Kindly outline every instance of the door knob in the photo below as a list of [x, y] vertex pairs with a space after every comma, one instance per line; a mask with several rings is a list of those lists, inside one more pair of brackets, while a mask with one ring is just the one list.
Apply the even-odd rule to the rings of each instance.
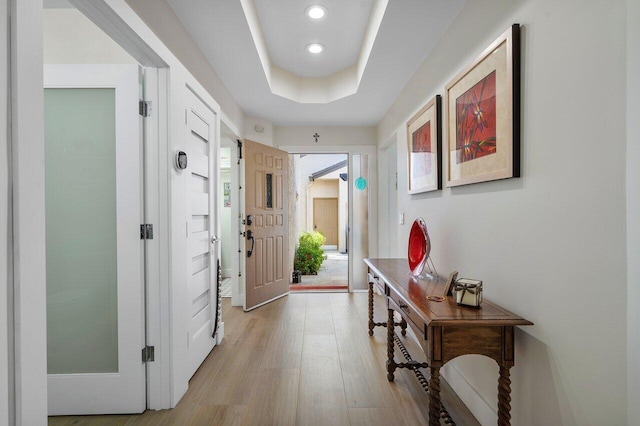
[[211, 239], [211, 243], [213, 244], [219, 241], [221, 239], [216, 236], [212, 236]]
[[247, 240], [251, 240], [251, 249], [247, 251], [247, 257], [251, 257], [255, 247], [255, 239], [253, 235], [253, 231], [249, 230], [246, 231], [246, 236]]

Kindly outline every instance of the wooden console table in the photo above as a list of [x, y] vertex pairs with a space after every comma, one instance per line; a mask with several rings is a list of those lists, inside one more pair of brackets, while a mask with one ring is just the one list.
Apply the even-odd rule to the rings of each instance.
[[[514, 326], [534, 324], [484, 299], [480, 308], [458, 306], [449, 295], [444, 302], [428, 301], [426, 295], [442, 295], [447, 280], [440, 278], [429, 279], [412, 277], [406, 259], [364, 259], [369, 271], [369, 335], [375, 326], [387, 326], [387, 377], [389, 381], [394, 381], [394, 371], [398, 368], [411, 368], [429, 393], [429, 426], [440, 425], [441, 406], [440, 395], [440, 368], [451, 359], [467, 354], [480, 354], [493, 359], [498, 363], [500, 370], [498, 384], [498, 425], [510, 425], [510, 369], [514, 364]], [[396, 363], [394, 359], [395, 342], [401, 344], [393, 328], [406, 323], [413, 329], [427, 358], [427, 363], [418, 363], [412, 360], [402, 345], [401, 349], [407, 359], [407, 363]], [[388, 312], [387, 323], [374, 323], [373, 318], [373, 285], [377, 285], [386, 297]], [[430, 368], [430, 377], [428, 382], [417, 368]], [[404, 320], [399, 324], [394, 322], [394, 312], [398, 312]]]

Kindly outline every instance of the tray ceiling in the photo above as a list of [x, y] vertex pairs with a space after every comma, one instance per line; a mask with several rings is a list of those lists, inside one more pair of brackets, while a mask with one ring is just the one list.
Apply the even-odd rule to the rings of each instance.
[[[376, 125], [381, 118], [430, 52], [461, 8], [465, 0], [327, 0], [302, 2], [294, 0], [250, 0], [228, 1], [194, 0], [167, 0], [176, 14], [235, 99], [246, 114], [270, 120], [275, 125]], [[310, 4], [321, 4], [327, 8], [327, 15], [314, 23], [303, 13]], [[322, 53], [314, 56], [303, 49], [311, 41], [323, 43], [327, 49]], [[375, 15], [382, 9], [381, 17], [376, 22]], [[373, 28], [376, 34], [366, 35]], [[425, 99], [435, 94], [425, 93]], [[363, 52], [367, 57], [362, 61]]]

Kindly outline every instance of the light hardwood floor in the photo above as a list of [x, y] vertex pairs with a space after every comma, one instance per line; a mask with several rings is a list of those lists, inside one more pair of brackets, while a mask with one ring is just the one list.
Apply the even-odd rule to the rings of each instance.
[[[373, 338], [367, 335], [367, 293], [308, 293], [290, 295], [248, 313], [229, 305], [229, 299], [224, 299], [223, 314], [226, 334], [222, 343], [214, 349], [191, 380], [188, 391], [175, 409], [160, 411], [148, 411], [140, 415], [49, 417], [49, 425], [338, 425], [426, 425], [428, 420], [428, 396], [410, 371], [397, 369], [395, 381], [390, 384], [386, 379], [386, 328], [376, 327]], [[442, 399], [458, 426], [479, 424], [445, 382], [442, 386]], [[386, 311], [382, 297], [376, 297], [375, 317], [377, 322], [386, 320]], [[415, 360], [425, 361], [418, 348], [409, 338], [402, 338]], [[396, 360], [404, 360], [401, 353], [396, 349]]]

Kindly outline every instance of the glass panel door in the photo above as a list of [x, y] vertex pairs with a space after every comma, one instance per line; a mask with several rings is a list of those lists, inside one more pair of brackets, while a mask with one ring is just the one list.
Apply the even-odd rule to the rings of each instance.
[[139, 413], [145, 409], [145, 366], [140, 355], [145, 345], [144, 316], [144, 241], [139, 237], [142, 220], [142, 152], [138, 108], [139, 70], [137, 65], [67, 65], [45, 65], [44, 71], [45, 127], [45, 198], [47, 283], [48, 397], [49, 415]]
[[47, 338], [48, 374], [87, 373], [109, 373], [118, 371], [117, 279], [115, 88], [51, 88], [45, 89], [46, 179]]

